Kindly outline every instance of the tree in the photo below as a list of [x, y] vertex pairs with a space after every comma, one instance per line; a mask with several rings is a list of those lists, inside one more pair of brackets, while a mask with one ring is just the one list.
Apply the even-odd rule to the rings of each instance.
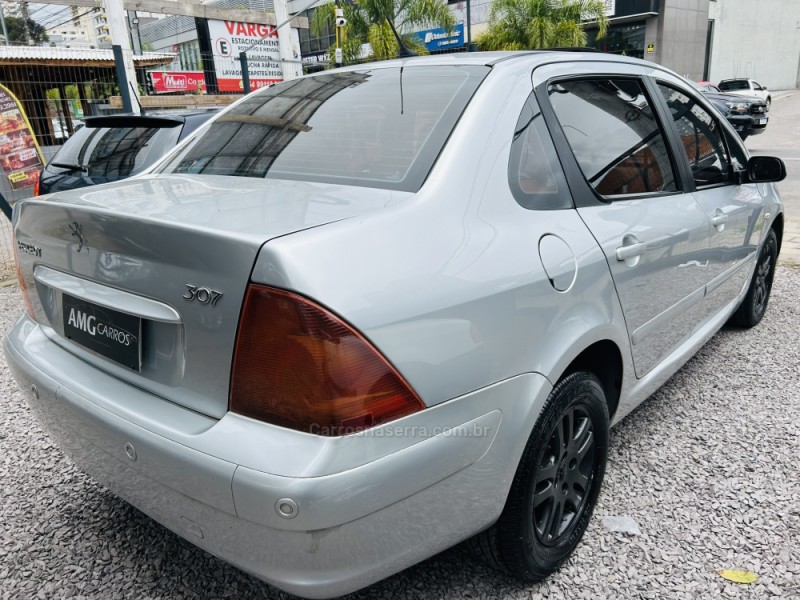
[[[372, 49], [371, 60], [383, 60], [397, 57], [399, 46], [392, 31], [392, 25], [403, 38], [404, 44], [408, 47], [420, 49], [420, 45], [415, 39], [407, 35], [417, 29], [440, 27], [450, 30], [455, 26], [455, 17], [450, 11], [445, 0], [359, 0], [358, 4], [343, 2], [337, 6], [343, 10], [347, 23], [344, 29], [344, 41], [340, 40], [345, 64], [357, 62], [360, 57], [362, 44], [369, 43]], [[318, 36], [323, 35], [327, 28], [332, 31], [335, 21], [335, 6], [332, 2], [318, 7], [312, 17], [310, 25], [313, 33]]]
[[[25, 33], [25, 21], [21, 18], [10, 16], [5, 17], [9, 43], [15, 43], [28, 44]], [[43, 26], [28, 17], [27, 22], [30, 39], [34, 45], [39, 45], [49, 40], [46, 30]]]
[[605, 0], [494, 0], [490, 9], [490, 22], [488, 30], [478, 37], [476, 41], [481, 50], [516, 50], [561, 47], [581, 47], [586, 45], [587, 37], [583, 27], [584, 21], [596, 21], [598, 28], [598, 38], [604, 36], [608, 26]]

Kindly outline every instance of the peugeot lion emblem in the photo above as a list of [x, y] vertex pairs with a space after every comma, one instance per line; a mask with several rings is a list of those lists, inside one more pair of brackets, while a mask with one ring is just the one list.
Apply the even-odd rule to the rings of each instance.
[[85, 246], [88, 253], [88, 244], [87, 240], [83, 231], [82, 225], [77, 222], [78, 221], [73, 221], [69, 226], [71, 231], [71, 235], [78, 238], [79, 246], [76, 252], [80, 252]]

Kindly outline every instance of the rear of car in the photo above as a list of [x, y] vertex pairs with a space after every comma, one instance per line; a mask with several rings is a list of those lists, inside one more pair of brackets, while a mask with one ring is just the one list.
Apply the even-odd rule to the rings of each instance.
[[117, 115], [87, 118], [84, 125], [73, 134], [45, 167], [40, 176], [38, 193], [43, 194], [117, 181], [140, 173], [149, 167], [212, 116], [217, 111], [205, 111], [196, 113], [165, 115]]

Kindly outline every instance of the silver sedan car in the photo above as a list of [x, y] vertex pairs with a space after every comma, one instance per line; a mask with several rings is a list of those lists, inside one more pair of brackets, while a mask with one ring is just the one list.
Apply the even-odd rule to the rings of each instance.
[[758, 324], [767, 306], [785, 220], [774, 183], [786, 175], [779, 158], [751, 157], [729, 124], [684, 79], [652, 63], [607, 55], [541, 51], [528, 53], [451, 55], [363, 65], [293, 80], [246, 96], [213, 119], [148, 173], [122, 182], [47, 196], [18, 204], [14, 216], [18, 270], [26, 310], [3, 342], [8, 360], [41, 423], [77, 465], [146, 514], [195, 544], [283, 590], [306, 597], [333, 597], [364, 587], [472, 536], [489, 560], [526, 581], [538, 581], [557, 569], [580, 542], [597, 499], [606, 466], [609, 429], [654, 391], [728, 321], [747, 327]]

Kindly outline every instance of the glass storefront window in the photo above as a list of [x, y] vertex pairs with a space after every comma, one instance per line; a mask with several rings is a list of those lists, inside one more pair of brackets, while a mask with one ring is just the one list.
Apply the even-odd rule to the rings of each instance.
[[587, 29], [587, 46], [599, 49], [604, 52], [629, 56], [637, 58], [644, 58], [646, 21], [640, 21], [617, 25], [613, 25], [608, 28], [606, 34], [603, 38], [597, 39], [597, 29]]

